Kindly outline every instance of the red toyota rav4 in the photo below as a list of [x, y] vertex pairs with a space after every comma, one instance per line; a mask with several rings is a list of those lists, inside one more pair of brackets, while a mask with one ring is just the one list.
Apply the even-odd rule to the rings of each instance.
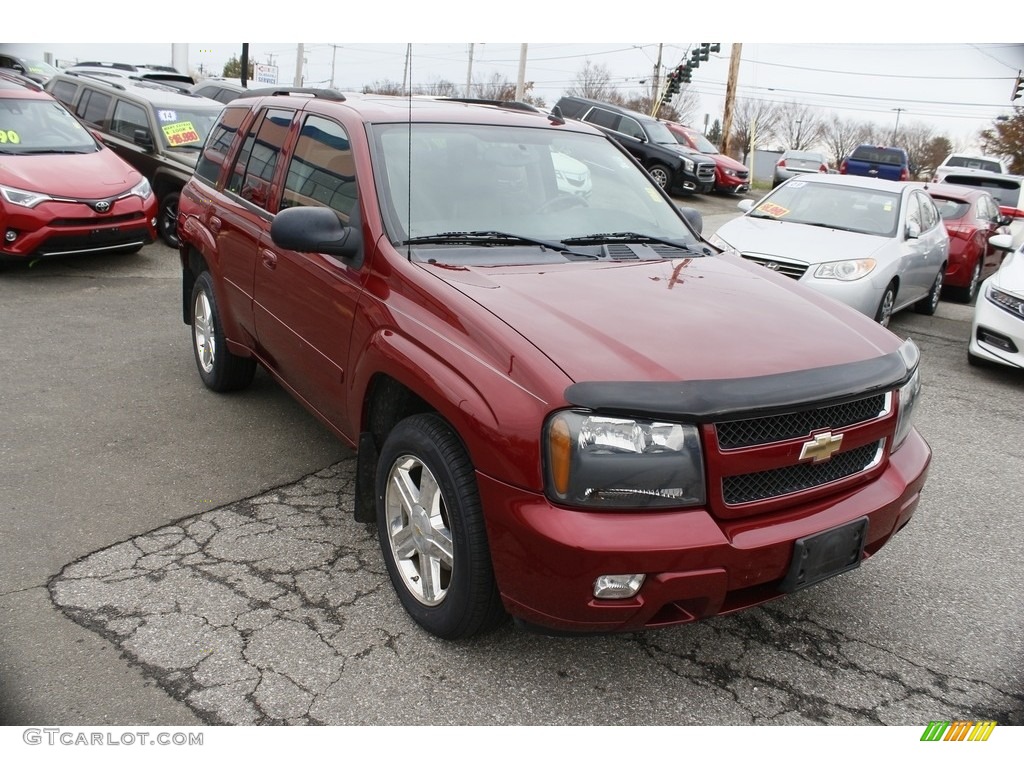
[[37, 258], [103, 252], [135, 252], [155, 239], [156, 199], [146, 178], [100, 142], [83, 125], [37, 83], [14, 75], [0, 74], [0, 262], [26, 262]]
[[[260, 364], [346, 443], [357, 448], [356, 517], [376, 524], [384, 561], [402, 604], [420, 625], [442, 638], [466, 637], [493, 627], [508, 613], [528, 625], [563, 631], [616, 631], [678, 624], [755, 605], [856, 567], [907, 524], [918, 502], [932, 454], [911, 423], [920, 384], [917, 348], [856, 312], [739, 257], [713, 250], [632, 157], [597, 129], [577, 121], [495, 105], [318, 91], [266, 91], [227, 104], [180, 199], [183, 311], [201, 380], [216, 392], [245, 387]], [[593, 193], [586, 198], [560, 190], [556, 171], [562, 154], [589, 166]]]

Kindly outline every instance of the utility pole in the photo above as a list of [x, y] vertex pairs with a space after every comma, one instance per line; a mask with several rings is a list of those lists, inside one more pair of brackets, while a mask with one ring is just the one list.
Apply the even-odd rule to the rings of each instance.
[[408, 43], [407, 46], [405, 62], [403, 70], [403, 80], [402, 91], [404, 95], [410, 93], [411, 84], [410, 81], [411, 43]]
[[331, 71], [330, 88], [334, 89], [335, 85], [335, 71], [336, 55], [337, 49], [342, 46], [331, 44], [332, 50], [332, 64]]
[[474, 43], [469, 44], [467, 73], [465, 98], [471, 98], [472, 72], [473, 65]]
[[895, 108], [891, 111], [896, 111], [896, 120], [894, 129], [893, 133], [892, 144], [894, 146], [896, 145], [898, 128], [901, 111], [905, 111], [905, 108]]
[[297, 88], [301, 88], [302, 86], [304, 57], [304, 48], [302, 43], [297, 43], [297, 50], [296, 67], [293, 85]]
[[[652, 104], [656, 105], [658, 101], [660, 90], [660, 72], [662, 65], [662, 58], [663, 44], [659, 43], [658, 48], [658, 54], [653, 74], [651, 97]], [[655, 106], [653, 115], [657, 115], [657, 107]]]
[[732, 46], [729, 73], [726, 92], [726, 98], [722, 134], [721, 152], [725, 155], [729, 155], [730, 132], [731, 132], [739, 66], [741, 55], [742, 43], [734, 43]]
[[525, 94], [525, 78], [527, 54], [527, 44], [522, 42], [521, 47], [517, 84], [515, 96], [515, 101], [523, 101]]

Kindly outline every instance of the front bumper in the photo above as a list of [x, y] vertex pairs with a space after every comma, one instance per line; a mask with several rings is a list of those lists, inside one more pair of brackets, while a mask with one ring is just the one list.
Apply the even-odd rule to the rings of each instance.
[[[4, 207], [0, 232], [0, 260], [15, 262], [41, 258], [123, 251], [145, 245], [154, 241], [156, 237], [155, 220], [157, 203], [151, 195], [145, 202], [134, 196], [120, 199], [114, 202], [109, 212], [100, 215], [83, 203], [57, 201], [45, 202], [31, 209], [8, 205]], [[9, 232], [13, 234], [13, 240], [6, 239]]]
[[[591, 512], [555, 507], [544, 496], [508, 486], [488, 476], [477, 475], [485, 511], [495, 574], [507, 611], [522, 621], [557, 631], [580, 632], [627, 631], [685, 623], [746, 608], [785, 595], [780, 583], [788, 572], [796, 540], [867, 516], [869, 522], [864, 556], [872, 555], [909, 521], [918, 503], [932, 454], [927, 444], [914, 429], [903, 445], [891, 456], [883, 474], [856, 489], [772, 514], [728, 521], [717, 520], [705, 509], [653, 512]], [[646, 573], [646, 582], [635, 597], [623, 600], [595, 599], [593, 581], [602, 574]]]
[[1024, 320], [994, 304], [987, 296], [987, 281], [981, 287], [976, 303], [972, 324], [969, 346], [970, 353], [979, 358], [1017, 368], [1024, 368]]

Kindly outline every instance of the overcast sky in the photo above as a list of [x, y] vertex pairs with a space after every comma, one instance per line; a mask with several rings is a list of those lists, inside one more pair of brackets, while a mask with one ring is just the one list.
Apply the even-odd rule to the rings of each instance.
[[[299, 0], [293, 7], [309, 9], [283, 20], [248, 26], [249, 40], [272, 39], [290, 31], [285, 40], [336, 38], [334, 43], [304, 42], [304, 83], [358, 90], [374, 81], [403, 81], [407, 43], [393, 42], [404, 36], [420, 41], [412, 43], [411, 80], [417, 86], [445, 79], [464, 89], [470, 60], [468, 42], [442, 43], [434, 40], [478, 40], [473, 45], [473, 81], [487, 80], [494, 74], [516, 81], [522, 44], [487, 40], [528, 39], [526, 78], [549, 105], [571, 86], [587, 62], [605, 66], [621, 92], [641, 92], [660, 58], [663, 72], [685, 60], [694, 43], [570, 42], [646, 36], [656, 27], [676, 35], [692, 29], [706, 40], [721, 42], [722, 50], [695, 70], [691, 87], [701, 98], [694, 124], [703, 127], [705, 113], [713, 120], [722, 116], [733, 39], [761, 41], [742, 43], [737, 97], [807, 104], [843, 118], [871, 121], [883, 125], [926, 123], [964, 148], [998, 116], [1013, 111], [1010, 98], [1015, 78], [1024, 66], [1024, 43], [964, 42], [997, 39], [992, 31], [1002, 17], [1015, 34], [1020, 13], [1016, 3], [988, 3], [982, 19], [957, 19], [956, 29], [930, 29], [920, 13], [883, 3], [858, 3], [858, 11], [830, 21], [830, 27], [842, 29], [844, 17], [853, 28], [828, 34], [820, 9], [820, 3], [779, 2], [749, 5], [767, 14], [764, 19], [743, 17], [744, 3], [730, 4], [739, 11], [728, 18], [721, 12], [670, 10], [678, 5], [649, 6], [657, 24], [639, 23], [640, 11], [627, 20], [613, 19], [596, 5], [572, 4], [586, 13], [529, 0], [500, 4], [501, 14], [490, 22], [480, 14], [497, 6], [479, 3], [392, 4], [377, 14], [345, 4], [330, 14], [317, 13], [311, 0]], [[44, 29], [27, 19], [7, 20], [1, 33], [7, 41], [0, 48], [37, 56], [48, 52], [61, 61], [94, 59], [171, 64], [173, 46], [168, 42], [102, 44], [70, 41], [83, 39], [119, 39], [107, 26], [83, 36], [81, 26], [102, 23], [79, 4], [68, 3]], [[159, 11], [161, 39], [191, 40], [238, 27], [226, 11], [203, 11], [181, 18]], [[277, 64], [280, 83], [293, 83], [297, 65], [297, 43], [252, 43], [249, 54], [254, 61]], [[226, 59], [241, 53], [241, 43], [188, 43], [188, 66], [219, 74]], [[847, 42], [869, 31], [875, 43]]]

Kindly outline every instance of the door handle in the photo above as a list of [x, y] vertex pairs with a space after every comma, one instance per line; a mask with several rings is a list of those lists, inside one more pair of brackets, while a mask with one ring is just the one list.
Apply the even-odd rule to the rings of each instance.
[[261, 260], [264, 266], [271, 270], [277, 269], [276, 268], [278, 258], [276, 254], [268, 250], [263, 250], [261, 254]]
[[219, 233], [222, 226], [222, 220], [215, 215], [210, 217], [209, 224], [211, 231], [215, 234]]

